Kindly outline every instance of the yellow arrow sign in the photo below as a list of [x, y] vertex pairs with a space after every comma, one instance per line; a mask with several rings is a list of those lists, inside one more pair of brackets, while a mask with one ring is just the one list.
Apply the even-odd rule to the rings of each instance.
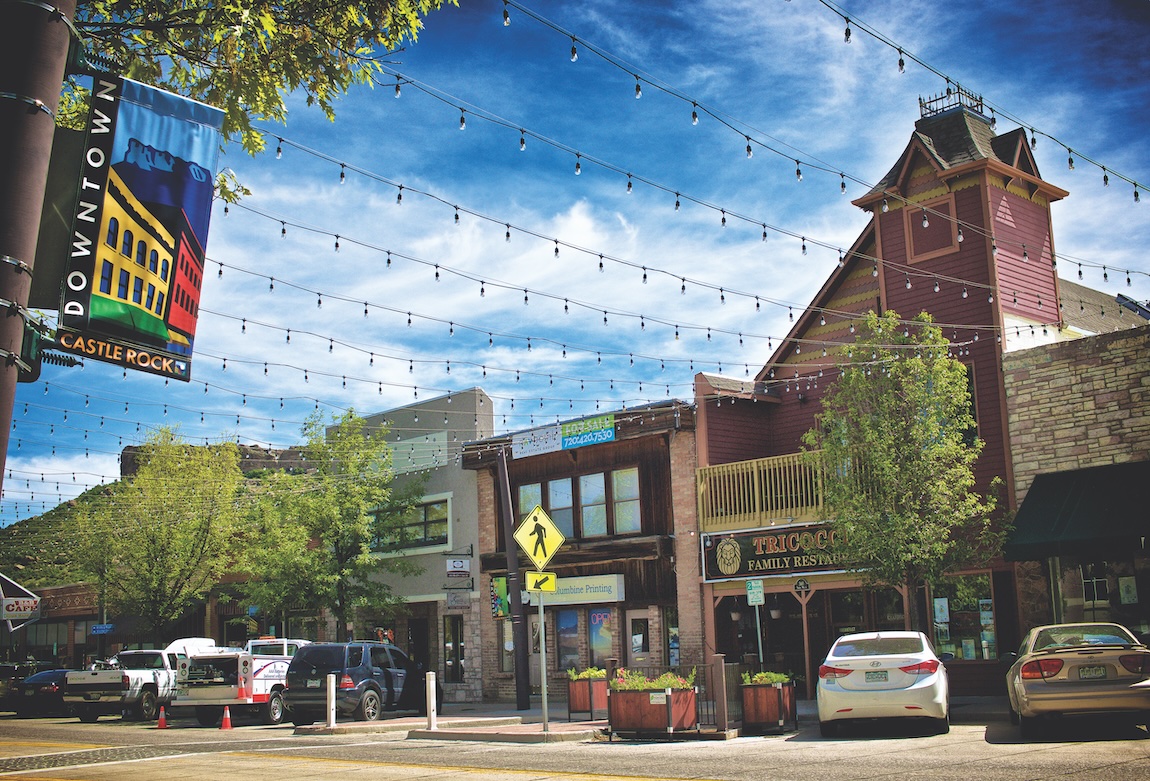
[[557, 578], [554, 572], [532, 572], [528, 571], [525, 578], [526, 586], [526, 590], [530, 592], [555, 592], [557, 589]]
[[565, 537], [547, 514], [540, 506], [536, 506], [526, 517], [514, 534], [514, 539], [528, 556], [538, 570], [543, 570], [565, 541]]

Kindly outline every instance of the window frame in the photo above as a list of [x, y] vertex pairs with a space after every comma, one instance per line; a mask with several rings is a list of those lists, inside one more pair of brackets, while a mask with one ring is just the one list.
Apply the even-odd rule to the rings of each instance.
[[[422, 539], [396, 544], [384, 544], [380, 539], [372, 537], [371, 546], [372, 554], [381, 557], [393, 557], [406, 555], [414, 551], [421, 553], [450, 550], [452, 538], [453, 495], [449, 492], [422, 497], [416, 509], [423, 513], [423, 519], [417, 523], [407, 523], [404, 527], [419, 525], [424, 526], [425, 534]], [[443, 540], [428, 540], [426, 536], [426, 528], [429, 522], [426, 516], [426, 508], [443, 503], [446, 507], [446, 533]]]
[[[533, 493], [540, 497], [540, 505], [550, 516], [551, 510], [551, 483], [569, 479], [571, 486], [571, 505], [560, 509], [570, 509], [572, 513], [570, 538], [576, 540], [600, 540], [621, 537], [642, 536], [645, 532], [645, 524], [643, 494], [643, 474], [638, 464], [628, 464], [611, 468], [543, 477], [536, 481], [516, 484], [513, 494], [516, 516], [520, 523], [533, 508], [520, 506], [525, 489], [534, 489]], [[638, 502], [639, 529], [632, 531], [618, 532], [616, 520], [616, 509], [621, 503]], [[584, 533], [584, 508], [593, 508], [604, 507], [606, 532], [588, 535]], [[617, 499], [615, 495], [615, 474], [634, 470], [637, 489], [633, 498]], [[584, 478], [598, 475], [603, 480], [603, 503], [584, 504], [582, 498]]]

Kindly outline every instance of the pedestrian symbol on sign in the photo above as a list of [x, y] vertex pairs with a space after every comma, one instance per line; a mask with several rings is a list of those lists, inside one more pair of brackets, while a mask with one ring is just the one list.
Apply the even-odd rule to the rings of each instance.
[[514, 539], [531, 560], [537, 570], [543, 570], [565, 541], [565, 537], [552, 520], [541, 507], [536, 506], [514, 533]]

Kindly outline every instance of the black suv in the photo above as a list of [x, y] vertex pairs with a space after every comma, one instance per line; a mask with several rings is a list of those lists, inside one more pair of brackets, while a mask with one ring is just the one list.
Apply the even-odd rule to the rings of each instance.
[[[413, 710], [426, 713], [426, 672], [401, 650], [393, 645], [375, 642], [357, 641], [347, 643], [313, 643], [299, 649], [289, 665], [286, 676], [285, 703], [292, 721], [297, 726], [308, 725], [325, 718], [327, 710], [326, 695], [326, 678], [329, 673], [336, 676], [336, 715], [352, 715], [356, 720], [375, 721], [383, 710]], [[437, 708], [442, 699], [442, 689], [437, 683]]]

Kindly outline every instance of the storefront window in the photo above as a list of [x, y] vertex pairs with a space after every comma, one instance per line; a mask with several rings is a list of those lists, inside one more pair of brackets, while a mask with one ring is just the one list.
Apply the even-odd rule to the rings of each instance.
[[562, 671], [581, 668], [579, 653], [579, 611], [572, 609], [558, 610], [556, 620], [557, 638], [558, 669]]
[[946, 577], [933, 588], [933, 617], [935, 646], [938, 653], [953, 653], [956, 660], [993, 660], [998, 658], [993, 598], [989, 574]]
[[1112, 622], [1122, 624], [1138, 635], [1150, 631], [1150, 600], [1146, 597], [1150, 592], [1150, 559], [1141, 557], [1125, 561], [1077, 561], [1070, 559], [1060, 561], [1060, 577], [1055, 586], [1060, 608], [1057, 620], [1068, 622]]
[[591, 654], [591, 666], [606, 667], [607, 659], [612, 657], [612, 640], [613, 636], [612, 621], [612, 611], [609, 607], [604, 609], [592, 609], [588, 611], [589, 629], [589, 647]]

